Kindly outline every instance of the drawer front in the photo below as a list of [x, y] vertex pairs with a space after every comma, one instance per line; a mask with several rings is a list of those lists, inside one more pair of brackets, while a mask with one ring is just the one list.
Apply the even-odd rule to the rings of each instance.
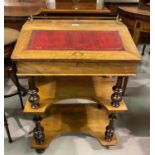
[[137, 62], [130, 62], [123, 61], [119, 62], [17, 62], [17, 75], [20, 76], [119, 76], [123, 75], [126, 76], [131, 76], [136, 74], [136, 70]]

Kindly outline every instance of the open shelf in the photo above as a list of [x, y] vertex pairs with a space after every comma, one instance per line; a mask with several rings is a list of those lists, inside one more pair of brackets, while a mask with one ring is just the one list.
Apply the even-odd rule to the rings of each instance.
[[32, 109], [30, 104], [27, 100], [25, 107], [24, 112], [29, 113], [44, 113], [48, 108], [49, 107], [58, 101], [65, 99], [74, 99], [72, 98], [88, 99], [96, 102], [100, 104], [104, 107], [110, 112], [120, 112], [128, 110], [123, 100], [122, 102], [121, 102], [119, 107], [115, 108], [110, 105], [111, 100], [112, 88], [115, 84], [112, 78], [96, 77], [41, 77], [34, 80], [36, 80], [36, 86], [37, 86], [39, 90], [40, 102], [40, 108], [36, 109]]
[[106, 110], [102, 109], [103, 110], [98, 109], [95, 105], [87, 104], [53, 104], [55, 105], [51, 106], [43, 116], [43, 121], [42, 119], [41, 124], [44, 128], [45, 136], [45, 140], [44, 144], [39, 145], [37, 144], [36, 143], [34, 139], [32, 139], [32, 148], [37, 148], [35, 149], [42, 148], [47, 148], [51, 140], [57, 137], [66, 133], [79, 132], [85, 133], [96, 138], [100, 143], [101, 145], [106, 146], [117, 145], [117, 140], [115, 135], [112, 140], [112, 141], [109, 142], [105, 141], [104, 136], [106, 126], [109, 124], [108, 112]]

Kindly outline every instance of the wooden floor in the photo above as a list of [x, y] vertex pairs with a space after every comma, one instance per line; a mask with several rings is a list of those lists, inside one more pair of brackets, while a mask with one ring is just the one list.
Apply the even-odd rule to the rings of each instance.
[[47, 113], [43, 117], [43, 119], [41, 123], [44, 128], [45, 136], [45, 143], [41, 145], [36, 144], [34, 139], [32, 139], [32, 148], [47, 148], [51, 140], [57, 137], [66, 133], [76, 132], [80, 132], [88, 134], [97, 138], [101, 145], [107, 146], [112, 145], [116, 145], [117, 143], [116, 137], [114, 136], [113, 140], [110, 142], [105, 142], [104, 137], [105, 129], [109, 122], [108, 115], [107, 111], [103, 109], [102, 110], [98, 109], [95, 105], [85, 104], [80, 105], [72, 104], [55, 104], [50, 108], [48, 109]]

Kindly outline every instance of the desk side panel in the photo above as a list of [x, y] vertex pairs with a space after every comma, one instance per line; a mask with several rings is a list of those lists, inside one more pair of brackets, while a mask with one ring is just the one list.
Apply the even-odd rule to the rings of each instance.
[[137, 62], [130, 62], [120, 61], [118, 62], [97, 62], [99, 63], [93, 62], [17, 62], [17, 75], [20, 76], [132, 76], [136, 74]]

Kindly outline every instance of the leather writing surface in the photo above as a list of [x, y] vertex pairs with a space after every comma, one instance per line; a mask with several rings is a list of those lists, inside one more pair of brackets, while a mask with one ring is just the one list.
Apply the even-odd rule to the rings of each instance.
[[103, 51], [123, 51], [124, 49], [122, 41], [120, 36], [118, 32], [116, 31], [87, 31], [67, 30], [33, 30], [27, 48], [30, 50], [61, 50], [87, 50], [94, 51], [98, 50]]

